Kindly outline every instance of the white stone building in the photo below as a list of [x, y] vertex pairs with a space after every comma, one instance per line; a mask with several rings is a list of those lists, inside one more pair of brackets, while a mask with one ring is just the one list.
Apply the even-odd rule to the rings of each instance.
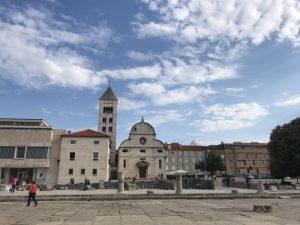
[[156, 134], [154, 128], [148, 123], [144, 122], [142, 117], [142, 121], [134, 125], [131, 129], [128, 139], [123, 141], [119, 147], [119, 155], [118, 172], [123, 172], [125, 178], [129, 177], [130, 178], [136, 177], [138, 179], [152, 179], [156, 177], [166, 176], [165, 171], [165, 154], [164, 145], [161, 141], [156, 139]]
[[30, 182], [35, 179], [38, 184], [46, 183], [51, 184], [56, 184], [58, 175], [58, 164], [60, 155], [61, 135], [65, 133], [67, 130], [55, 129], [49, 125], [42, 119], [30, 119], [0, 118], [0, 177], [2, 183], [9, 184], [12, 178], [16, 176], [21, 180], [26, 180], [26, 182]]
[[58, 184], [65, 184], [69, 183], [71, 178], [74, 178], [75, 183], [83, 183], [85, 178], [89, 179], [91, 183], [97, 183], [100, 181], [107, 181], [109, 178], [109, 166], [110, 138], [108, 135], [88, 129], [78, 132], [73, 133], [69, 133], [62, 135], [61, 139], [61, 150], [59, 167]]

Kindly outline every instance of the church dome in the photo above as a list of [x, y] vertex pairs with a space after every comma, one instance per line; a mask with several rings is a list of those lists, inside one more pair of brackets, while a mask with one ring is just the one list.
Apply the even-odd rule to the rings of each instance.
[[130, 132], [129, 135], [156, 135], [154, 128], [148, 123], [144, 122], [144, 121], [142, 117], [142, 121], [138, 123], [137, 123], [132, 127]]

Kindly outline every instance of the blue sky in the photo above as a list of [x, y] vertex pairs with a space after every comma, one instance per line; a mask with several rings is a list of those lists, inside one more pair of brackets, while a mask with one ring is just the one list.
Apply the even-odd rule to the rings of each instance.
[[239, 141], [246, 142], [267, 142], [271, 131], [277, 125], [286, 123], [300, 115], [300, 2], [296, 0], [259, 0], [255, 1], [239, 0], [103, 0], [73, 0], [15, 1], [1, 0], [0, 8], [0, 117], [9, 118], [42, 118], [55, 127], [76, 131], [89, 128], [97, 130], [98, 99], [110, 83], [119, 100], [117, 140], [117, 145], [127, 138], [130, 128], [144, 116], [145, 121], [153, 125], [157, 134], [157, 138], [164, 142], [177, 142], [189, 145], [193, 140], [202, 145]]

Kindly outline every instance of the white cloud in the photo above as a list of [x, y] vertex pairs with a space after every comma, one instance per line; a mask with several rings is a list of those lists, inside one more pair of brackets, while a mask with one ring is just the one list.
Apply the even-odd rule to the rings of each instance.
[[290, 106], [299, 105], [300, 103], [300, 95], [292, 95], [294, 96], [290, 96], [284, 99], [281, 99], [274, 104], [276, 106], [284, 107], [285, 106]]
[[273, 36], [280, 41], [285, 40], [291, 41], [295, 45], [299, 45], [300, 41], [299, 37], [300, 17], [300, 5], [298, 0], [292, 0], [280, 1], [276, 0], [260, 1], [236, 0], [191, 0], [187, 1], [143, 1], [149, 5], [149, 9], [156, 12], [161, 16], [162, 22], [156, 22], [152, 21], [143, 24], [139, 24], [138, 31], [139, 37], [157, 37], [159, 36], [173, 39], [179, 42], [194, 42], [198, 40], [207, 40], [214, 41], [224, 39], [235, 41], [240, 41], [244, 40], [249, 41], [256, 45]]
[[226, 88], [225, 90], [227, 91], [225, 92], [238, 93], [246, 91], [242, 88]]
[[141, 52], [133, 51], [129, 51], [127, 54], [127, 56], [131, 59], [138, 61], [147, 61], [153, 59], [153, 58], [152, 54], [145, 54]]
[[127, 98], [122, 98], [122, 97], [117, 100], [119, 100], [118, 103], [118, 109], [121, 110], [132, 110], [142, 108], [146, 106], [146, 103], [144, 101], [132, 100], [131, 100]]
[[152, 103], [155, 105], [181, 104], [187, 103], [200, 102], [206, 97], [216, 93], [216, 92], [209, 87], [208, 88], [192, 86], [179, 88], [167, 89], [162, 85], [157, 83], [148, 83], [144, 82], [139, 84], [133, 84], [129, 85], [130, 90], [137, 95], [143, 95], [150, 98]]
[[213, 132], [223, 130], [233, 130], [252, 126], [261, 118], [268, 115], [268, 111], [264, 107], [257, 103], [238, 103], [240, 104], [235, 104], [227, 106], [220, 104], [209, 106], [204, 107], [203, 111], [206, 115], [210, 115], [211, 119], [197, 120], [190, 124], [194, 126], [203, 132]]
[[231, 65], [227, 65], [227, 66], [220, 64], [216, 62], [202, 62], [198, 60], [194, 60], [188, 63], [184, 61], [177, 58], [175, 61], [165, 60], [163, 62], [163, 73], [165, 76], [161, 78], [162, 83], [167, 85], [174, 84], [198, 84], [210, 82], [214, 81], [219, 80], [231, 79], [236, 77], [235, 67]]
[[147, 116], [145, 121], [149, 123], [155, 127], [159, 126], [159, 125], [171, 122], [174, 123], [174, 122], [178, 122], [186, 120], [186, 117], [192, 113], [187, 111], [185, 112], [180, 112], [176, 110], [161, 110], [159, 111], [151, 111], [146, 114]]
[[120, 69], [104, 70], [99, 71], [99, 74], [102, 76], [106, 76], [111, 77], [115, 79], [129, 79], [133, 80], [145, 78], [143, 79], [153, 79], [158, 77], [161, 73], [161, 68], [159, 64], [155, 64], [151, 66], [136, 67], [124, 69]]
[[[6, 79], [12, 80], [21, 85], [36, 88], [41, 88], [50, 85], [56, 85], [65, 87], [86, 88], [94, 88], [106, 82], [106, 77], [100, 74], [89, 67], [89, 62], [82, 56], [75, 51], [82, 46], [96, 46], [100, 49], [106, 47], [109, 41], [113, 40], [113, 31], [105, 26], [94, 27], [90, 27], [72, 23], [69, 19], [68, 24], [63, 20], [57, 20], [48, 10], [38, 10], [30, 7], [25, 9], [7, 8], [2, 8], [1, 11], [3, 15], [0, 20], [0, 44], [1, 48], [0, 55], [0, 76]], [[74, 47], [72, 51], [67, 45], [71, 45]], [[81, 31], [74, 31], [75, 27]]]

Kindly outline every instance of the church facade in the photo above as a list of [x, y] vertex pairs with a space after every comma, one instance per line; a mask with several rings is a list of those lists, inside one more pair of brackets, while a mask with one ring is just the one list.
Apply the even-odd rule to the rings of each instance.
[[118, 172], [123, 172], [125, 178], [148, 179], [152, 179], [156, 177], [166, 177], [165, 168], [166, 168], [165, 161], [165, 151], [163, 142], [157, 139], [156, 138], [156, 134], [154, 128], [148, 123], [144, 122], [143, 117], [141, 122], [135, 124], [131, 129], [129, 134], [129, 138], [123, 141], [120, 145], [118, 150], [119, 154]]

